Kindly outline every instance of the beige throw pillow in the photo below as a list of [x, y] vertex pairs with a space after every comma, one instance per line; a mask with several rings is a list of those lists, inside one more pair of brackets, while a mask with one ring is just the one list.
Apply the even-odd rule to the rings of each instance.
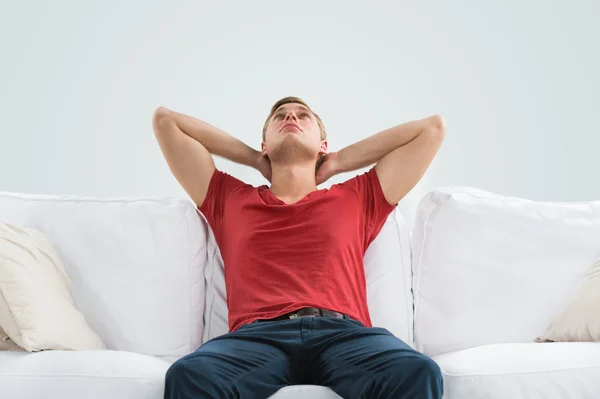
[[103, 343], [94, 331], [89, 327], [81, 313], [75, 308], [70, 279], [53, 246], [42, 232], [32, 229], [23, 228], [0, 222], [0, 326], [12, 341], [22, 348], [30, 352], [53, 349], [60, 350], [86, 350], [105, 349]]
[[539, 342], [587, 342], [591, 341], [600, 342], [600, 257], [592, 267], [589, 274], [577, 288], [573, 294], [556, 316], [552, 322], [547, 332], [535, 340]]
[[20, 347], [10, 339], [10, 338], [0, 327], [0, 351], [24, 351], [24, 349]]

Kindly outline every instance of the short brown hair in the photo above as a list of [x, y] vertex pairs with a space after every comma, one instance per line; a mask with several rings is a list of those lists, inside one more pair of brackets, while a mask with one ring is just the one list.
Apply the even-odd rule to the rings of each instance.
[[277, 109], [281, 106], [285, 104], [292, 103], [297, 103], [307, 107], [310, 111], [315, 117], [319, 126], [321, 134], [321, 140], [326, 140], [327, 137], [326, 130], [322, 121], [318, 114], [315, 113], [306, 102], [297, 97], [289, 96], [279, 100], [273, 105], [265, 122], [262, 133], [262, 140], [265, 141], [267, 127], [271, 118]]

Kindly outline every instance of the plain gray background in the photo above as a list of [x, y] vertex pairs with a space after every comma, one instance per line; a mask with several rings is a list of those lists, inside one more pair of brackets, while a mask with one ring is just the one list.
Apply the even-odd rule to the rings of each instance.
[[[433, 187], [453, 185], [473, 186], [505, 195], [548, 201], [600, 200], [599, 122], [600, 62], [600, 1], [441, 1], [437, 2], [295, 1], [160, 2], [148, 1], [107, 1], [3, 1], [0, 16], [1, 57], [0, 70], [0, 191], [109, 197], [149, 196], [174, 197], [186, 196], [169, 171], [151, 130], [151, 115], [161, 105], [196, 116], [259, 148], [262, 125], [272, 104], [282, 96], [302, 96], [321, 116], [329, 133], [330, 149], [334, 151], [393, 125], [438, 113], [446, 118], [448, 130], [445, 144], [424, 179], [399, 205], [409, 219], [419, 199]], [[217, 158], [217, 166], [253, 185], [267, 183], [258, 172]], [[324, 187], [362, 172], [358, 171], [329, 180]]]

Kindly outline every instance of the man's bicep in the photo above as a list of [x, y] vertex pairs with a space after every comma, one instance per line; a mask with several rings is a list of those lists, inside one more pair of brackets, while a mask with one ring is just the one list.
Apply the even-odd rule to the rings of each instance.
[[394, 205], [398, 203], [407, 193], [411, 191], [423, 176], [433, 160], [440, 147], [443, 140], [443, 132], [436, 130], [425, 131], [413, 140], [405, 145], [395, 149], [386, 155], [375, 165], [375, 169], [380, 182], [383, 193], [388, 203]]
[[356, 202], [355, 209], [359, 209], [360, 213], [359, 218], [364, 228], [364, 232], [365, 247], [369, 244], [377, 234], [387, 219], [390, 213], [395, 209], [395, 205], [389, 204], [383, 194], [376, 170], [372, 168], [366, 172], [348, 180], [341, 184], [348, 190], [348, 194], [352, 196], [348, 199]]
[[211, 179], [215, 171], [215, 166], [213, 158], [206, 148], [200, 143], [184, 133], [178, 128], [172, 120], [165, 120], [154, 123], [161, 124], [155, 129], [158, 143], [170, 169], [177, 180], [197, 206], [201, 206], [205, 199]]

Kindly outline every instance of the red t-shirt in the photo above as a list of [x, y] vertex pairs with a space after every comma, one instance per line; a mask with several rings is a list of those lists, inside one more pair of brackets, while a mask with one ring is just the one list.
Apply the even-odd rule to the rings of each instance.
[[207, 219], [213, 231], [224, 262], [227, 302], [229, 313], [229, 330], [234, 331], [243, 325], [258, 319], [270, 319], [304, 307], [316, 307], [344, 313], [368, 326], [372, 326], [367, 304], [366, 283], [363, 260], [366, 249], [377, 235], [395, 206], [388, 203], [384, 196], [376, 171], [373, 167], [367, 172], [330, 188], [313, 191], [296, 203], [286, 204], [273, 195], [266, 185], [254, 187], [218, 170], [211, 177], [206, 197], [199, 209]]

